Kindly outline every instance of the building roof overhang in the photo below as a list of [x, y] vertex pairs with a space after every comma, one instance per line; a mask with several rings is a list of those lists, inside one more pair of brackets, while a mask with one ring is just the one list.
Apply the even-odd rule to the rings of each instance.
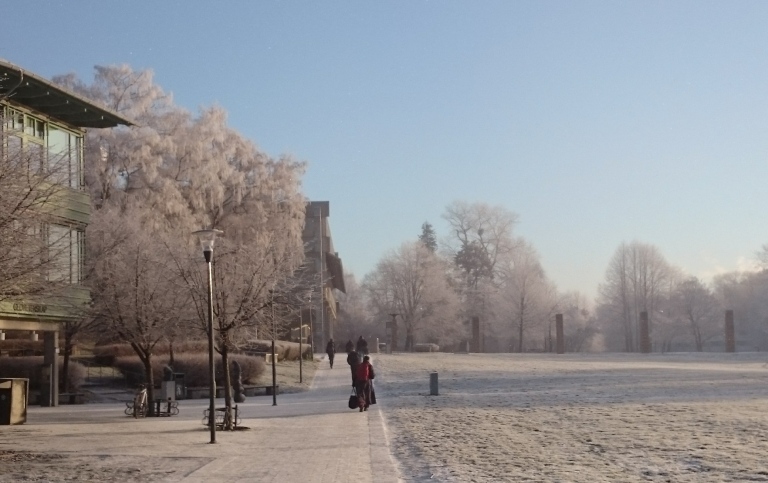
[[133, 122], [113, 111], [97, 105], [84, 97], [60, 87], [45, 79], [4, 60], [0, 59], [0, 100], [7, 99], [11, 101], [30, 108], [41, 113], [80, 128], [107, 128], [123, 125], [132, 126]]
[[346, 293], [342, 263], [341, 259], [333, 253], [325, 253], [325, 259], [327, 268], [330, 273], [332, 287], [344, 293]]

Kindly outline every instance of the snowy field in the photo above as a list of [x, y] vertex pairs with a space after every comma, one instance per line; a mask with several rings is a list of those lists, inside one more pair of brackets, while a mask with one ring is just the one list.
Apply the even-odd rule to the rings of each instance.
[[[566, 354], [421, 354], [375, 355], [377, 390], [387, 425], [392, 451], [400, 466], [400, 477], [405, 481], [482, 482], [631, 482], [635, 481], [694, 482], [768, 481], [768, 354]], [[438, 372], [439, 396], [429, 396], [429, 373]]]

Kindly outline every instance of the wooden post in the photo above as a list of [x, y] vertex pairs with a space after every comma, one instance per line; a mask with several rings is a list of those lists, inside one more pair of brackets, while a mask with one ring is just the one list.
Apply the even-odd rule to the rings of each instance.
[[472, 324], [472, 339], [473, 345], [472, 352], [478, 353], [482, 351], [481, 343], [480, 326], [480, 322], [479, 317], [476, 316], [471, 318]]
[[649, 333], [649, 329], [648, 314], [645, 310], [640, 313], [640, 352], [645, 353], [651, 353], [651, 346]]
[[735, 352], [735, 338], [734, 319], [733, 310], [725, 310], [725, 333], [726, 351], [731, 353]]
[[388, 314], [392, 317], [392, 322], [387, 324], [390, 329], [390, 342], [388, 351], [390, 354], [397, 350], [398, 331], [397, 324], [397, 313]]
[[59, 369], [58, 362], [59, 348], [58, 331], [44, 331], [44, 344], [43, 369], [45, 377], [43, 378], [44, 382], [41, 388], [41, 406], [58, 406], [58, 395]]
[[564, 354], [565, 352], [564, 330], [563, 323], [563, 314], [556, 314], [556, 348], [557, 354]]
[[438, 384], [438, 374], [437, 372], [434, 372], [430, 373], [430, 395], [434, 396], [439, 395]]

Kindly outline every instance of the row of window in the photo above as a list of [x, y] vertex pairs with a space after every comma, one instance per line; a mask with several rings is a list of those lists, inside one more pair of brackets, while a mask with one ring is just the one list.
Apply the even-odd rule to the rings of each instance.
[[51, 176], [56, 182], [75, 189], [83, 188], [82, 161], [83, 151], [82, 135], [17, 109], [3, 105], [0, 114], [3, 120], [0, 127], [9, 136], [2, 136], [0, 143], [0, 153], [19, 153], [27, 157], [30, 163], [30, 169], [34, 172], [41, 172]]
[[85, 232], [79, 229], [54, 224], [48, 226], [48, 237], [49, 255], [52, 259], [47, 271], [48, 280], [54, 282], [61, 282], [73, 284], [79, 284], [82, 280], [85, 242]]
[[39, 275], [52, 282], [70, 284], [79, 284], [82, 280], [84, 269], [83, 265], [85, 258], [85, 233], [82, 227], [61, 225], [53, 223], [45, 224], [26, 224], [20, 221], [15, 221], [14, 228], [17, 232], [16, 240], [19, 242], [8, 248], [12, 254], [11, 259], [25, 267], [39, 267]]
[[[0, 104], [0, 130], [4, 131], [0, 139], [0, 156], [19, 156], [28, 163], [30, 172], [41, 173], [54, 182], [75, 189], [83, 188], [82, 169], [82, 135], [49, 121], [19, 109]], [[42, 241], [47, 248], [47, 263], [45, 263], [45, 276], [49, 281], [78, 284], [82, 281], [85, 240], [84, 228], [52, 224], [32, 228], [29, 234]]]

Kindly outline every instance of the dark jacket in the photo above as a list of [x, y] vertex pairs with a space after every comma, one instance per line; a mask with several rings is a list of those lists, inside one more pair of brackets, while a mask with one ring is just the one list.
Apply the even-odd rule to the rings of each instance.
[[333, 341], [329, 341], [326, 347], [326, 353], [330, 355], [331, 354], [335, 354], [336, 350], [335, 349], [335, 345]]
[[362, 354], [368, 354], [368, 345], [366, 340], [361, 336], [360, 337], [357, 342], [356, 347], [357, 352], [358, 352]]
[[351, 371], [352, 382], [354, 386], [356, 379], [356, 371], [361, 362], [359, 354], [354, 351], [348, 353], [347, 359], [347, 363], [349, 364]]

